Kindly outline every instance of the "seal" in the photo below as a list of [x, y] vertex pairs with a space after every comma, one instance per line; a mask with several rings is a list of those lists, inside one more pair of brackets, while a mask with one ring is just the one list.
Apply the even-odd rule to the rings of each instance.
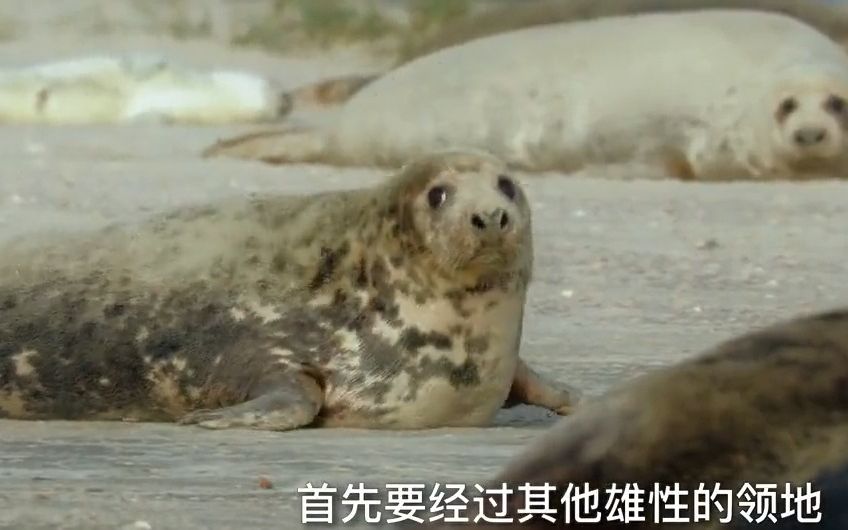
[[291, 111], [291, 99], [281, 88], [271, 81], [247, 72], [232, 70], [214, 70], [206, 72], [194, 70], [161, 57], [141, 54], [122, 56], [88, 56], [0, 71], [0, 123], [80, 124], [153, 122], [204, 125], [250, 122], [269, 122]]
[[[783, 493], [787, 484], [794, 488], [812, 480], [836, 493], [845, 484], [848, 435], [848, 307], [792, 318], [734, 337], [688, 360], [643, 374], [584, 405], [537, 440], [489, 482], [489, 487], [548, 484], [558, 489], [551, 497], [559, 501], [570, 487], [597, 488], [600, 511], [589, 514], [602, 513], [612, 484], [637, 486], [645, 492], [645, 503], [653, 487], [678, 486], [689, 493], [682, 515], [692, 517], [692, 492], [704, 484], [711, 493], [716, 485], [733, 492], [732, 507], [734, 521], [740, 518], [736, 496], [745, 483], [777, 485], [777, 495]], [[634, 528], [679, 527], [673, 524], [653, 525], [652, 506], [644, 503], [645, 522], [628, 524]], [[508, 502], [507, 516], [523, 517], [524, 497], [516, 494]], [[548, 528], [549, 522], [538, 516], [522, 524], [522, 528]], [[620, 523], [603, 519], [592, 526], [617, 529]], [[563, 524], [565, 503], [557, 503], [556, 524]], [[712, 509], [713, 520], [728, 516]], [[686, 528], [711, 527], [694, 523]], [[661, 508], [662, 516], [672, 513]]]
[[533, 262], [531, 213], [524, 190], [497, 159], [484, 153], [445, 151], [411, 161], [392, 178], [368, 188], [300, 196], [261, 195], [235, 198], [158, 215], [142, 222], [116, 224], [58, 245], [52, 238], [11, 242], [0, 255], [0, 413], [7, 418], [44, 419], [171, 421], [211, 428], [293, 429], [308, 426], [402, 429], [487, 425], [501, 407], [527, 402], [567, 415], [578, 399], [574, 391], [543, 379], [518, 357], [525, 303]]
[[[367, 85], [320, 127], [272, 129], [220, 141], [206, 149], [202, 155], [256, 159], [270, 163], [322, 163], [335, 165], [395, 167], [424, 152], [452, 147], [485, 150], [505, 160], [512, 168], [532, 172], [554, 171], [569, 172], [596, 165], [637, 162], [655, 165], [674, 177], [700, 180], [794, 178], [824, 174], [844, 166], [846, 113], [842, 104], [848, 97], [848, 53], [814, 28], [785, 15], [741, 10], [707, 10], [702, 12], [645, 14], [526, 29], [476, 40], [420, 58]], [[427, 97], [436, 103], [421, 113], [420, 86], [427, 86]], [[580, 54], [550, 54], [549, 50], [581, 50]], [[463, 71], [462, 83], [448, 72]]]
[[[505, 6], [497, 5], [447, 23], [432, 33], [426, 32], [419, 38], [414, 38], [399, 49], [397, 58], [389, 67], [394, 69], [417, 58], [453, 46], [460, 45], [475, 39], [526, 28], [558, 23], [569, 23], [613, 16], [714, 9], [744, 9], [780, 13], [795, 18], [812, 26], [844, 46], [848, 44], [848, 10], [838, 4], [823, 2], [799, 2], [795, 0], [611, 0], [600, 2], [593, 0], [527, 0]], [[355, 74], [323, 80], [298, 87], [290, 91], [293, 109], [330, 106], [345, 102], [363, 87], [386, 72]]]

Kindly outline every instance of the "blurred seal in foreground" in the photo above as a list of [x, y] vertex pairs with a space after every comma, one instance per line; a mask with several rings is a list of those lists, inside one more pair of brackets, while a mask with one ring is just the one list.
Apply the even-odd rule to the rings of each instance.
[[[620, 490], [633, 483], [644, 491], [644, 522], [620, 526], [608, 521], [565, 526], [608, 528], [712, 528], [707, 523], [652, 525], [654, 511], [648, 500], [655, 484], [686, 489], [691, 495], [683, 498], [690, 509], [680, 512], [693, 521], [691, 493], [703, 484], [710, 493], [717, 484], [733, 493], [733, 521], [742, 520], [737, 496], [745, 484], [776, 484], [778, 517], [785, 508], [779, 496], [787, 483], [800, 487], [813, 480], [813, 488], [826, 488], [820, 509], [831, 511], [822, 520], [833, 521], [846, 518], [846, 508], [833, 500], [846, 488], [848, 433], [848, 308], [801, 317], [734, 338], [690, 360], [650, 372], [620, 386], [594, 402], [586, 402], [574, 415], [561, 421], [487, 484], [491, 489], [506, 484], [515, 489], [524, 484], [557, 486], [550, 505], [557, 508], [556, 525], [537, 515], [514, 528], [540, 528], [563, 525], [566, 504], [559, 502], [569, 488], [596, 488], [600, 493], [595, 511], [581, 513], [588, 518], [607, 513], [605, 491], [615, 483]], [[525, 499], [521, 493], [509, 497], [508, 515], [515, 518], [524, 517]], [[662, 516], [671, 514], [660, 501]], [[713, 517], [724, 517], [711, 505]], [[790, 525], [795, 516], [780, 522]]]

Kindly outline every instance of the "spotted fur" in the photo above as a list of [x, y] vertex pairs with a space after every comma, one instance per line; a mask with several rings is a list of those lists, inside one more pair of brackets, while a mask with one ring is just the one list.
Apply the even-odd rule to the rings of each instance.
[[[483, 154], [450, 152], [420, 158], [383, 184], [371, 188], [298, 197], [253, 196], [172, 212], [136, 225], [116, 225], [87, 237], [57, 245], [23, 241], [2, 251], [0, 295], [0, 415], [15, 418], [176, 420], [216, 428], [239, 426], [283, 430], [309, 425], [408, 428], [486, 424], [512, 393], [524, 396], [528, 387], [539, 387], [534, 403], [565, 413], [573, 403], [572, 396], [530, 376], [518, 357], [523, 310], [532, 268], [531, 214], [524, 193], [498, 161]], [[474, 216], [495, 216], [503, 223], [481, 229], [472, 222]], [[430, 202], [434, 187], [445, 200], [435, 208]], [[502, 190], [509, 182], [512, 196]]]

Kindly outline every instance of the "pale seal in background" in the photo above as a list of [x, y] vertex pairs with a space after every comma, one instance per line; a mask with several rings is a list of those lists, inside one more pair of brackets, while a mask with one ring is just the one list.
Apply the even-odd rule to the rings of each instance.
[[137, 54], [124, 56], [101, 55], [72, 58], [18, 68], [0, 69], [0, 123], [13, 124], [35, 123], [56, 125], [152, 122], [171, 124], [210, 125], [234, 123], [257, 123], [273, 121], [290, 112], [291, 98], [273, 81], [249, 72], [236, 70], [200, 70], [154, 55]]
[[419, 58], [367, 85], [320, 127], [263, 131], [220, 141], [204, 151], [204, 155], [256, 159], [271, 163], [320, 163], [344, 166], [400, 166], [404, 160], [436, 149], [465, 148], [488, 150], [518, 170], [571, 172], [593, 165], [638, 162], [657, 165], [676, 177], [701, 180], [740, 178], [789, 178], [830, 173], [845, 166], [848, 89], [848, 56], [841, 46], [813, 28], [785, 15], [739, 10], [709, 10], [697, 12], [649, 14], [530, 28], [480, 39]]
[[[550, 24], [584, 21], [604, 17], [659, 12], [688, 11], [710, 9], [745, 9], [786, 14], [812, 26], [844, 46], [848, 44], [848, 8], [838, 2], [785, 0], [529, 0], [501, 5], [496, 4], [479, 12], [455, 21], [449, 21], [432, 32], [421, 35], [409, 35], [410, 40], [402, 46], [391, 68], [395, 68], [414, 59], [445, 48], [458, 45], [479, 38], [520, 29]], [[292, 89], [289, 93], [293, 110], [327, 106], [345, 102], [365, 85], [378, 78], [386, 72], [351, 74], [349, 75], [325, 79]]]
[[449, 152], [429, 155], [406, 165], [396, 176], [375, 187], [297, 197], [240, 198], [161, 215], [140, 225], [116, 225], [92, 235], [55, 244], [23, 240], [0, 251], [0, 415], [8, 418], [45, 419], [173, 421], [213, 428], [245, 427], [284, 431], [309, 425], [393, 429], [487, 425], [502, 406], [528, 402], [566, 415], [575, 403], [574, 393], [543, 381], [519, 357], [526, 292], [533, 265], [531, 214], [524, 191], [498, 160], [481, 153]]

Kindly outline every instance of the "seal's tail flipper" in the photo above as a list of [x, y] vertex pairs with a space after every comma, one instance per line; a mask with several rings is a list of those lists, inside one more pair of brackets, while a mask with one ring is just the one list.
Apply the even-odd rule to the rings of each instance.
[[291, 100], [293, 107], [297, 108], [304, 107], [324, 107], [338, 105], [344, 103], [365, 86], [378, 78], [381, 74], [364, 74], [333, 78], [296, 88], [287, 94]]
[[312, 129], [292, 128], [284, 128], [261, 131], [221, 140], [205, 149], [202, 153], [202, 158], [225, 157], [259, 161], [271, 164], [286, 164], [320, 162], [326, 150], [326, 140], [321, 131]]

